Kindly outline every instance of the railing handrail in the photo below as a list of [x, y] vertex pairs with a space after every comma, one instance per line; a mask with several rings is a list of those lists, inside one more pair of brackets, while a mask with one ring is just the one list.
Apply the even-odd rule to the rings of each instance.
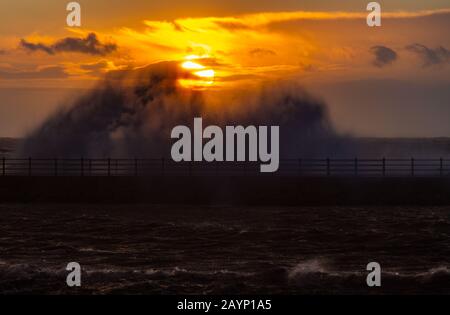
[[[154, 158], [88, 158], [84, 157], [76, 158], [58, 158], [8, 157], [2, 156], [1, 161], [1, 176], [128, 176], [185, 174], [190, 175], [207, 175], [234, 174], [240, 172], [244, 175], [259, 171], [259, 162], [182, 162], [178, 163], [169, 158], [164, 157]], [[427, 176], [450, 176], [450, 158], [362, 158], [358, 157], [348, 158], [305, 158], [283, 158], [279, 160], [280, 166], [279, 170], [276, 174], [302, 176]]]

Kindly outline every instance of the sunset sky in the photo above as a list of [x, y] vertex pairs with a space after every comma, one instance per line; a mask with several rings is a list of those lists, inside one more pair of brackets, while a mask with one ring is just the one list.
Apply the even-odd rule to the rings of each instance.
[[166, 60], [192, 61], [207, 76], [214, 76], [213, 82], [205, 81], [208, 89], [230, 89], [269, 80], [294, 80], [328, 104], [332, 120], [339, 131], [360, 136], [388, 136], [415, 137], [450, 136], [450, 4], [448, 0], [399, 0], [379, 1], [382, 6], [382, 27], [369, 29], [366, 22], [368, 0], [351, 0], [308, 1], [296, 0], [230, 0], [226, 1], [186, 0], [151, 1], [137, 0], [124, 1], [112, 0], [78, 1], [82, 8], [82, 27], [67, 28], [65, 7], [69, 1], [55, 0], [0, 0], [0, 136], [20, 137], [41, 122], [65, 100], [92, 86], [108, 72], [123, 69], [131, 69]]

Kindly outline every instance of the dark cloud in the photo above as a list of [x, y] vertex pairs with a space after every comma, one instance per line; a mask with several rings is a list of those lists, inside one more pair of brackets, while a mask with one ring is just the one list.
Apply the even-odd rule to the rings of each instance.
[[250, 51], [249, 54], [254, 57], [263, 57], [274, 56], [277, 54], [273, 51], [268, 49], [261, 48], [257, 48]]
[[370, 51], [373, 53], [375, 58], [373, 62], [373, 65], [380, 68], [393, 63], [398, 59], [398, 56], [396, 52], [390, 48], [383, 46], [378, 45], [380, 46], [375, 46], [371, 47]]
[[172, 22], [173, 25], [175, 30], [181, 32], [185, 31], [184, 30], [182, 26], [178, 23], [176, 22]]
[[434, 49], [428, 48], [427, 46], [417, 43], [410, 45], [406, 46], [407, 50], [416, 54], [422, 59], [422, 66], [425, 67], [436, 65], [450, 63], [450, 51], [445, 48], [441, 46]]
[[[156, 32], [162, 29], [160, 25], [155, 25], [150, 22], [146, 24], [146, 31], [149, 32]], [[185, 28], [176, 21], [171, 21], [166, 23], [170, 23], [175, 31], [184, 32], [185, 30]]]
[[232, 31], [247, 30], [251, 28], [243, 22], [235, 21], [216, 21], [215, 24], [221, 28], [222, 28], [229, 31]]
[[105, 55], [109, 54], [113, 52], [117, 49], [117, 45], [110, 43], [101, 43], [98, 39], [96, 33], [90, 33], [84, 38], [75, 38], [69, 37], [59, 40], [53, 44], [49, 45], [44, 44], [40, 43], [33, 43], [29, 42], [24, 39], [21, 40], [20, 45], [23, 48], [29, 51], [42, 51], [48, 54], [53, 55], [57, 53], [64, 52], [75, 52], [93, 55]]
[[21, 47], [27, 50], [32, 51], [38, 51], [40, 50], [52, 55], [54, 54], [54, 52], [53, 48], [50, 47], [40, 43], [36, 44], [31, 43], [26, 41], [25, 39], [21, 39], [20, 44]]
[[6, 51], [5, 50], [1, 50], [0, 48], [0, 55], [5, 55], [6, 53]]
[[56, 66], [47, 67], [32, 71], [12, 71], [9, 69], [0, 69], [0, 79], [54, 79], [65, 78], [69, 76], [65, 71], [64, 67]]

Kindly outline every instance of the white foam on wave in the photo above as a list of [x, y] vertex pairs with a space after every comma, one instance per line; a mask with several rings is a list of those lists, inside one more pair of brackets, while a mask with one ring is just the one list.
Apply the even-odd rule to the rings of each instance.
[[288, 278], [291, 279], [297, 278], [305, 275], [312, 274], [322, 273], [323, 274], [328, 273], [330, 272], [328, 267], [327, 266], [327, 262], [323, 259], [319, 259], [315, 258], [317, 259], [312, 259], [304, 261], [299, 263], [293, 268], [288, 272]]

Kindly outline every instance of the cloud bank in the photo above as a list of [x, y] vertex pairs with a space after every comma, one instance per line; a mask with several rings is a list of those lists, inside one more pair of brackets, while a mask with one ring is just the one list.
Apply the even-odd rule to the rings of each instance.
[[96, 33], [90, 33], [84, 38], [77, 38], [69, 37], [59, 40], [54, 43], [50, 45], [45, 44], [41, 43], [31, 43], [24, 39], [20, 40], [20, 47], [31, 52], [40, 51], [44, 52], [50, 55], [52, 55], [63, 52], [73, 52], [87, 54], [97, 56], [103, 56], [111, 53], [117, 50], [117, 45], [110, 43], [101, 43], [97, 37]]
[[444, 65], [450, 63], [450, 50], [440, 46], [434, 49], [428, 47], [422, 44], [416, 43], [406, 47], [407, 50], [414, 53], [420, 57], [422, 61], [422, 66], [427, 67], [437, 65]]
[[0, 69], [0, 78], [9, 80], [26, 79], [63, 79], [69, 76], [66, 72], [64, 68], [60, 66], [49, 66], [47, 67], [43, 67], [36, 70], [30, 71], [11, 71], [11, 69]]
[[396, 52], [390, 48], [389, 48], [385, 46], [372, 46], [370, 50], [374, 55], [375, 58], [373, 62], [373, 65], [379, 68], [381, 68], [385, 66], [393, 64], [398, 58], [398, 56]]

